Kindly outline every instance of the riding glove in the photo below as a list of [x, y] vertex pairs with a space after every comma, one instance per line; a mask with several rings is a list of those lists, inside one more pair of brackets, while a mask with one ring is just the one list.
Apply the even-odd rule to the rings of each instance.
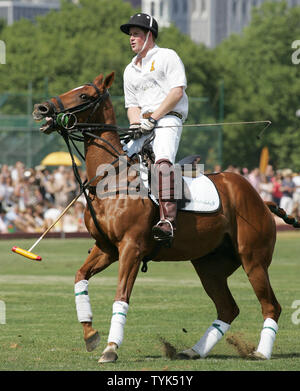
[[151, 117], [150, 117], [146, 119], [142, 119], [140, 128], [142, 133], [145, 135], [145, 134], [149, 134], [154, 129], [157, 124], [157, 120]]
[[139, 123], [133, 123], [135, 124], [131, 124], [130, 127], [129, 127], [132, 132], [132, 137], [134, 140], [139, 139], [142, 135], [142, 133], [140, 127], [141, 124]]

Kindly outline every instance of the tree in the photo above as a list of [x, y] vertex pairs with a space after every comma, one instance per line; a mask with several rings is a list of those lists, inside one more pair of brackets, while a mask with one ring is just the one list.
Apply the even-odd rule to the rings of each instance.
[[77, 5], [63, 1], [61, 11], [51, 11], [47, 15], [38, 17], [34, 23], [28, 20], [21, 20], [5, 28], [3, 32], [3, 38], [7, 45], [7, 67], [1, 69], [2, 73], [0, 84], [0, 91], [14, 91], [27, 89], [28, 82], [32, 81], [34, 89], [40, 92], [44, 91], [44, 81], [46, 76], [49, 81], [49, 94], [53, 95], [74, 87], [76, 85], [91, 81], [101, 72], [106, 73], [116, 70], [116, 78], [112, 92], [117, 95], [122, 93], [122, 74], [124, 65], [129, 61], [130, 57], [127, 40], [119, 32], [120, 20], [128, 20], [132, 12], [131, 5], [120, 0], [83, 0]]
[[[1, 69], [0, 91], [27, 91], [28, 82], [32, 82], [34, 91], [43, 95], [45, 91], [45, 77], [48, 81], [49, 95], [53, 96], [83, 83], [92, 81], [100, 72], [105, 74], [115, 71], [115, 80], [111, 89], [111, 95], [123, 96], [123, 70], [133, 57], [129, 44], [129, 37], [120, 32], [120, 25], [128, 20], [135, 11], [130, 4], [121, 0], [81, 0], [79, 5], [63, 1], [60, 11], [52, 11], [45, 15], [37, 18], [35, 22], [23, 19], [4, 29], [3, 33], [4, 39], [7, 43], [7, 66]], [[214, 87], [214, 73], [213, 58], [211, 52], [203, 46], [196, 45], [189, 37], [181, 33], [172, 25], [170, 28], [160, 29], [158, 41], [159, 46], [174, 48], [184, 61], [187, 70], [188, 80], [188, 96], [200, 96], [208, 94]]]
[[[92, 81], [99, 73], [107, 74], [115, 70], [115, 79], [110, 92], [112, 96], [117, 118], [119, 125], [124, 126], [128, 124], [123, 98], [123, 71], [134, 55], [130, 50], [129, 37], [120, 32], [120, 25], [128, 20], [135, 11], [130, 4], [121, 0], [81, 0], [79, 6], [63, 0], [60, 11], [52, 11], [45, 15], [37, 18], [35, 22], [27, 20], [21, 20], [3, 29], [3, 38], [7, 43], [7, 65], [1, 68], [0, 92], [26, 92], [31, 81], [34, 92], [34, 102], [40, 101], [41, 97], [45, 98], [45, 85], [48, 85], [47, 97], [54, 96], [84, 83]], [[190, 104], [189, 123], [195, 123], [215, 118], [214, 108], [210, 107], [208, 98], [202, 99], [203, 96], [210, 98], [214, 97], [216, 89], [215, 84], [218, 78], [213, 53], [203, 45], [197, 45], [187, 36], [183, 34], [175, 26], [159, 29], [158, 46], [174, 48], [185, 63], [188, 82], [187, 94], [194, 98]], [[197, 153], [197, 146], [201, 146], [201, 153], [206, 157], [206, 152], [211, 146], [211, 137], [208, 142], [205, 133], [201, 134], [197, 128], [186, 130], [183, 135], [182, 147], [178, 156]], [[28, 112], [26, 99], [19, 96], [17, 100], [7, 102], [5, 107], [1, 108], [1, 112], [14, 113]]]
[[265, 145], [269, 147], [272, 162], [275, 167], [291, 167], [296, 170], [300, 170], [300, 159], [298, 151], [300, 150], [300, 138], [296, 136], [299, 126], [299, 119], [294, 114], [299, 107], [300, 87], [298, 83], [300, 68], [292, 63], [291, 58], [293, 50], [291, 46], [293, 41], [300, 36], [300, 7], [289, 8], [285, 2], [275, 3], [266, 3], [260, 8], [254, 10], [251, 23], [240, 36], [234, 35], [224, 41], [214, 50], [218, 64], [220, 77], [224, 79], [225, 91], [225, 118], [227, 122], [238, 121], [271, 120], [273, 125], [266, 131], [263, 141], [256, 140], [256, 136], [261, 128], [243, 127], [232, 127], [228, 126], [224, 128], [224, 164], [247, 165], [251, 167], [258, 166], [261, 148]]

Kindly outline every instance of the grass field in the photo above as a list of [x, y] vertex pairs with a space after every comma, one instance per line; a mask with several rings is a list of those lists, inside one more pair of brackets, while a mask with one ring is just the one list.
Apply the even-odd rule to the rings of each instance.
[[[165, 339], [178, 350], [188, 348], [198, 341], [206, 329], [216, 317], [215, 307], [205, 293], [190, 262], [148, 263], [148, 273], [139, 273], [132, 295], [125, 331], [124, 343], [119, 350], [119, 360], [114, 364], [99, 365], [97, 361], [106, 344], [117, 280], [117, 263], [90, 280], [89, 291], [94, 317], [94, 326], [101, 332], [101, 344], [93, 353], [86, 352], [82, 337], [82, 329], [77, 320], [74, 301], [73, 285], [75, 272], [81, 265], [94, 241], [85, 239], [65, 240], [44, 239], [35, 251], [43, 257], [43, 262], [33, 262], [11, 252], [11, 246], [16, 245], [26, 249], [32, 245], [33, 240], [0, 241], [1, 260], [0, 265], [0, 299], [6, 303], [6, 324], [0, 324], [0, 371], [154, 371], [300, 371], [300, 324], [294, 324], [291, 318], [294, 311], [291, 304], [296, 300], [300, 300], [300, 233], [279, 233], [273, 261], [269, 270], [271, 282], [278, 300], [283, 308], [272, 358], [266, 362], [242, 359], [224, 337], [205, 360], [186, 361], [169, 359], [163, 353], [161, 339]], [[229, 285], [240, 309], [240, 315], [233, 323], [227, 335], [238, 335], [241, 339], [257, 346], [263, 321], [260, 306], [244, 272], [241, 268], [229, 279]]]

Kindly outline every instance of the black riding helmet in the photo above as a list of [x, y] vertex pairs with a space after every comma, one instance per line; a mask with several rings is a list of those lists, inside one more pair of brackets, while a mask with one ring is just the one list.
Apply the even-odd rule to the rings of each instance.
[[141, 13], [139, 13], [132, 16], [131, 17], [127, 23], [120, 26], [121, 31], [129, 35], [129, 31], [131, 27], [139, 27], [145, 29], [150, 30], [157, 39], [158, 33], [158, 25], [156, 20], [151, 16], [147, 14]]

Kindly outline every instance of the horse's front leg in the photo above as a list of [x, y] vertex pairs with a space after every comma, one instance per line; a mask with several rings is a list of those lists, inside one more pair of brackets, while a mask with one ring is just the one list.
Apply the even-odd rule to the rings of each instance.
[[83, 325], [83, 334], [87, 351], [92, 351], [99, 345], [100, 339], [99, 332], [92, 327], [92, 311], [88, 291], [88, 282], [89, 278], [103, 270], [116, 260], [118, 258], [102, 252], [95, 244], [88, 257], [80, 269], [76, 272], [75, 279], [75, 285], [74, 289], [75, 293], [75, 301], [78, 320]]
[[117, 350], [123, 342], [124, 330], [129, 304], [129, 300], [141, 261], [141, 253], [138, 245], [129, 241], [119, 249], [120, 258], [119, 256], [119, 262], [118, 285], [114, 303], [113, 303], [111, 323], [107, 346], [103, 352], [98, 362], [103, 363], [114, 362], [118, 359]]

